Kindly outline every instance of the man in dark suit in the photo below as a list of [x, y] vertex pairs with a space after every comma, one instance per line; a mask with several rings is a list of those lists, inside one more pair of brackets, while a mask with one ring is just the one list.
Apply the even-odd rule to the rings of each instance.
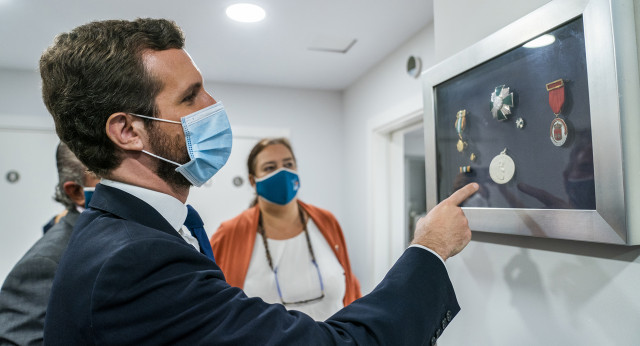
[[472, 237], [466, 219], [458, 205], [477, 190], [477, 185], [471, 184], [459, 190], [435, 208], [418, 223], [415, 239], [384, 279], [370, 294], [357, 300], [324, 322], [318, 322], [299, 312], [286, 310], [280, 304], [270, 305], [257, 298], [249, 298], [239, 289], [228, 285], [209, 252], [207, 238], [201, 239], [197, 215], [185, 204], [191, 185], [200, 186], [226, 162], [230, 149], [231, 134], [223, 106], [205, 91], [200, 73], [184, 48], [184, 37], [175, 23], [165, 20], [139, 19], [134, 21], [107, 21], [90, 23], [58, 36], [40, 60], [44, 100], [55, 121], [58, 134], [88, 168], [104, 178], [97, 187], [88, 209], [78, 219], [68, 250], [62, 258], [53, 286], [45, 323], [45, 343], [65, 345], [103, 344], [227, 344], [232, 345], [305, 344], [434, 344], [459, 308], [443, 262], [463, 249]]
[[85, 204], [84, 187], [94, 187], [98, 181], [63, 143], [60, 143], [56, 151], [56, 159], [59, 181], [56, 186], [55, 199], [66, 207], [66, 215], [58, 220], [47, 233], [33, 245], [14, 267], [5, 280], [0, 293], [0, 344], [31, 345], [43, 344], [44, 317], [55, 272], [62, 254], [66, 248], [74, 225]]

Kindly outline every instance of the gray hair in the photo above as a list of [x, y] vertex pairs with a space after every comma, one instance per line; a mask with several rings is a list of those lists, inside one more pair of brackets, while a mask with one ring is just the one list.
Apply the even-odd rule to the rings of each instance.
[[67, 195], [64, 190], [63, 186], [65, 182], [70, 181], [80, 185], [84, 186], [87, 169], [76, 157], [66, 144], [60, 142], [56, 151], [56, 161], [58, 173], [58, 183], [55, 188], [54, 200], [62, 204], [67, 208], [71, 208], [75, 206], [75, 204]]

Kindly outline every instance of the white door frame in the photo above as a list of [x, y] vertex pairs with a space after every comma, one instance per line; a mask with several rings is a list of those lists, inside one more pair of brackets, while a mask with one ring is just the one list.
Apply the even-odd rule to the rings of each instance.
[[369, 121], [369, 158], [371, 175], [369, 185], [371, 196], [367, 205], [369, 225], [373, 235], [372, 268], [373, 279], [376, 283], [381, 281], [384, 276], [406, 247], [406, 235], [404, 223], [404, 138], [398, 130], [410, 130], [422, 122], [423, 109], [418, 109], [409, 113], [391, 118], [387, 116], [373, 119]]

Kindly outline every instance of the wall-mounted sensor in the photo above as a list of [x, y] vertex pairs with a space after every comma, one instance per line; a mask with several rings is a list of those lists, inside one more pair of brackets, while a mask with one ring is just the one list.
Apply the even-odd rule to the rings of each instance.
[[13, 170], [9, 170], [11, 171], [7, 172], [6, 177], [5, 177], [8, 182], [13, 184], [18, 182], [20, 178], [20, 174], [17, 171]]
[[422, 63], [420, 58], [418, 57], [410, 56], [407, 61], [407, 63], [406, 70], [408, 75], [414, 78], [418, 78], [420, 75], [422, 71]]

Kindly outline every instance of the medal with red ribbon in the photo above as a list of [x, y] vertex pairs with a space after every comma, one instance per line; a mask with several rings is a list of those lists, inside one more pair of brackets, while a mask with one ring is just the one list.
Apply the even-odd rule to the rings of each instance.
[[549, 102], [550, 106], [556, 117], [560, 114], [565, 101], [564, 84], [563, 80], [560, 79], [553, 82], [546, 84], [546, 88], [549, 93]]
[[546, 88], [549, 94], [549, 103], [552, 110], [555, 115], [555, 119], [552, 121], [550, 129], [550, 139], [555, 146], [562, 146], [565, 142], [568, 135], [568, 128], [566, 124], [559, 116], [562, 110], [565, 100], [564, 82], [561, 78], [557, 80], [546, 84]]

